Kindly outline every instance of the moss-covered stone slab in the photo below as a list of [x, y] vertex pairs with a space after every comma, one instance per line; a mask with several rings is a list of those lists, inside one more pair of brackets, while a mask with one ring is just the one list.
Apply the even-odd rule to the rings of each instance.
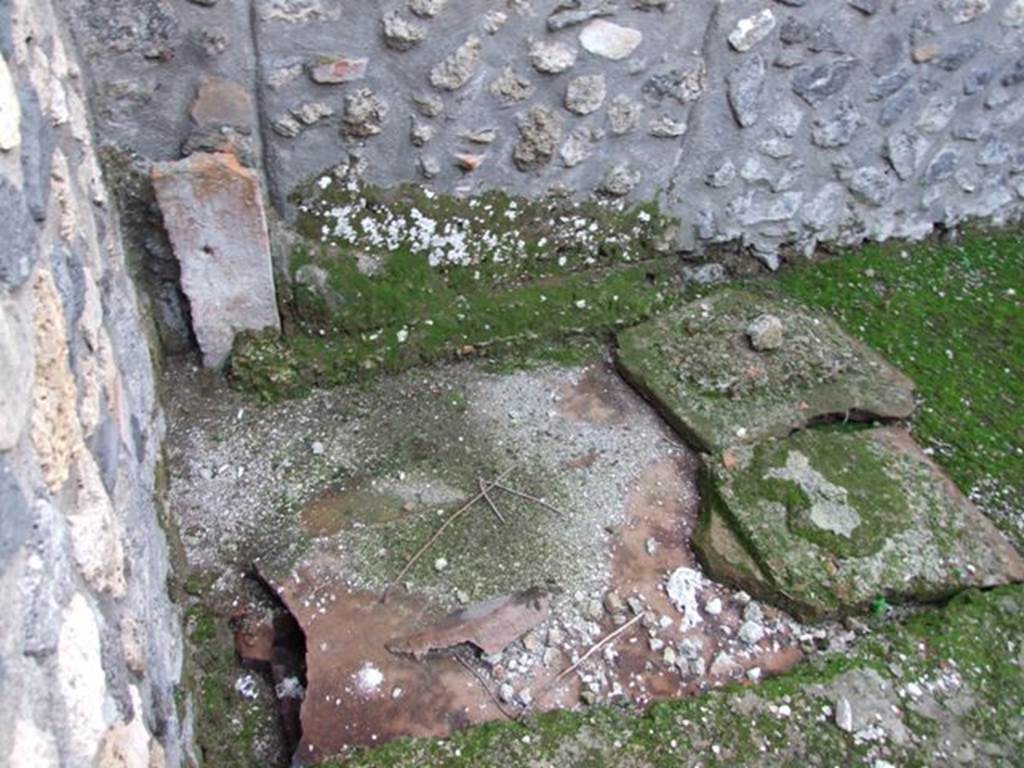
[[[659, 406], [673, 427], [697, 448], [707, 451], [721, 450], [733, 444], [756, 442], [768, 437], [781, 437], [816, 420], [831, 418], [905, 418], [914, 411], [913, 383], [875, 352], [845, 333], [829, 316], [792, 302], [731, 289], [697, 301], [618, 334], [618, 363], [625, 376]], [[758, 343], [766, 318], [782, 321], [782, 345], [769, 349]]]
[[703, 513], [693, 544], [712, 574], [780, 605], [806, 620], [866, 611], [879, 597], [893, 602], [941, 599], [970, 586], [988, 586], [1024, 580], [1024, 561], [1005, 538], [942, 473], [905, 432], [894, 427], [865, 430], [809, 430], [788, 438], [729, 448], [708, 459], [703, 475]]

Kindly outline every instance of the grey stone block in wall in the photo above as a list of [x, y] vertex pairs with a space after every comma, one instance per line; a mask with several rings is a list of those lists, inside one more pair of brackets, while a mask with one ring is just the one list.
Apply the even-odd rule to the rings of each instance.
[[7, 288], [16, 288], [22, 285], [29, 276], [35, 261], [35, 245], [36, 225], [29, 213], [23, 192], [4, 179], [0, 178], [0, 257], [0, 286]]

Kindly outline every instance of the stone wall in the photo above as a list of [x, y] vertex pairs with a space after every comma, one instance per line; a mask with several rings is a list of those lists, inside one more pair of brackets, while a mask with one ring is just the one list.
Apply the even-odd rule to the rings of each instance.
[[180, 617], [168, 596], [168, 549], [154, 502], [164, 427], [154, 388], [153, 364], [133, 285], [125, 266], [119, 230], [95, 154], [82, 74], [49, 0], [11, 0], [0, 4], [0, 513], [0, 589], [4, 596], [4, 630], [0, 634], [0, 763], [11, 766], [126, 766], [145, 768], [181, 764], [180, 726], [173, 693], [181, 665]]
[[[1020, 0], [591, 0], [392, 0], [380, 4], [339, 0], [205, 0], [96, 3], [74, 0], [76, 29], [89, 55], [100, 124], [106, 139], [156, 160], [174, 159], [202, 118], [191, 108], [202, 76], [217, 75], [239, 86], [218, 120], [244, 132], [266, 171], [272, 200], [286, 213], [289, 190], [314, 174], [356, 154], [367, 181], [383, 185], [418, 179], [438, 191], [470, 193], [492, 188], [530, 195], [565, 188], [575, 195], [658, 201], [681, 220], [678, 248], [698, 252], [711, 243], [739, 242], [773, 269], [789, 246], [808, 251], [818, 243], [919, 236], [973, 217], [1003, 222], [1024, 210], [1024, 2]], [[250, 101], [258, 122], [248, 126]]]

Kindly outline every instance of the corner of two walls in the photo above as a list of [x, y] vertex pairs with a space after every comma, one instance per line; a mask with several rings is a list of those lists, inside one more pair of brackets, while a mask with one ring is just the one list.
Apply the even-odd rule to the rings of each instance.
[[0, 457], [0, 589], [4, 596], [4, 629], [0, 636], [0, 762], [13, 768], [113, 766], [152, 768], [182, 764], [181, 725], [174, 696], [183, 660], [180, 616], [168, 593], [169, 563], [167, 540], [158, 520], [156, 486], [165, 423], [156, 395], [153, 360], [135, 290], [124, 258], [118, 221], [100, 169], [90, 123], [83, 74], [52, 0], [12, 0], [0, 5]]

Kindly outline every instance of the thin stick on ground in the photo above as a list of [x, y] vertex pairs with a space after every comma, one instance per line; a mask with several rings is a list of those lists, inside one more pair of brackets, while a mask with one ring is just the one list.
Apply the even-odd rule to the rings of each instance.
[[552, 512], [559, 515], [563, 515], [562, 511], [540, 498], [508, 487], [504, 485], [496, 480], [494, 486], [503, 491], [510, 494], [530, 501], [540, 505]]
[[574, 663], [564, 670], [555, 678], [553, 682], [557, 682], [573, 672], [598, 650], [622, 634], [633, 625], [642, 619], [643, 615], [642, 613], [636, 616], [625, 624], [610, 633], [596, 643]]
[[478, 483], [480, 492], [490, 508], [501, 524], [505, 524], [506, 520], [496, 506], [487, 491], [487, 486], [483, 478], [478, 478]]
[[485, 680], [473, 666], [459, 655], [455, 653], [454, 657], [457, 662], [471, 673], [493, 701], [500, 712], [508, 719], [513, 721], [517, 719], [515, 715], [507, 711], [500, 699], [491, 689], [487, 684]]
[[[455, 512], [448, 517], [435, 532], [417, 551], [407, 562], [400, 572], [385, 589], [381, 598], [381, 602], [386, 602], [389, 593], [402, 579], [423, 555], [440, 537], [446, 529], [466, 512], [477, 502], [483, 498], [485, 493], [481, 492], [474, 496]], [[486, 485], [488, 491], [497, 485], [499, 481], [505, 479], [514, 469], [510, 468]]]

